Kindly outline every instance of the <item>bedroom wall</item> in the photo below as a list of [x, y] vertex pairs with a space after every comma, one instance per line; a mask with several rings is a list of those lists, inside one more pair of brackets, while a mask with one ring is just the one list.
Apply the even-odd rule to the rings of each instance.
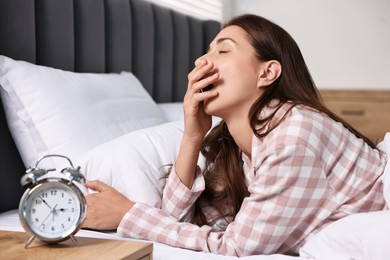
[[225, 0], [224, 14], [226, 20], [235, 15], [249, 12], [261, 15], [275, 22], [283, 27], [292, 35], [299, 45], [314, 79], [320, 89], [390, 89], [390, 0], [384, 0], [293, 0]]

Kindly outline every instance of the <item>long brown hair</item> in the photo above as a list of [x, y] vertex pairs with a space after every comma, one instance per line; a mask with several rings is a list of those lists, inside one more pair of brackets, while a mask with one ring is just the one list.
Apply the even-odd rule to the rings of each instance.
[[[305, 105], [326, 114], [333, 119], [341, 123], [354, 134], [375, 149], [375, 144], [325, 107], [307, 67], [298, 45], [286, 31], [277, 25], [262, 17], [248, 14], [236, 17], [226, 24], [223, 28], [234, 25], [240, 27], [245, 30], [249, 39], [257, 54], [257, 58], [261, 61], [278, 60], [282, 67], [282, 72], [279, 78], [270, 85], [259, 99], [252, 106], [248, 116], [253, 133], [261, 139], [274, 129], [259, 129], [259, 126], [265, 126], [269, 122], [284, 103], [288, 101], [294, 105]], [[195, 223], [199, 225], [207, 224], [202, 208], [203, 202], [225, 214], [223, 211], [227, 205], [231, 208], [231, 213], [233, 217], [237, 214], [245, 197], [249, 195], [245, 182], [239, 149], [229, 132], [225, 122], [221, 121], [219, 125], [213, 128], [203, 141], [201, 151], [206, 160], [204, 174], [206, 186], [205, 190], [195, 204]], [[273, 114], [264, 118], [259, 118], [260, 112], [273, 100], [280, 100]]]

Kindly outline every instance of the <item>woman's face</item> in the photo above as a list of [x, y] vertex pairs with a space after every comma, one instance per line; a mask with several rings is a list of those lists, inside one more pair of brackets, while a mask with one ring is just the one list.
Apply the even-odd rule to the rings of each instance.
[[261, 65], [262, 64], [257, 57], [254, 47], [250, 43], [246, 32], [241, 27], [235, 26], [230, 26], [223, 29], [216, 37], [210, 45], [208, 51], [202, 58], [214, 64], [213, 72], [218, 72], [220, 79], [213, 84], [213, 89], [219, 92], [217, 96], [204, 101], [204, 109], [207, 114], [218, 116], [227, 121], [236, 117], [243, 117], [247, 118], [249, 110], [255, 101], [261, 96], [263, 89], [258, 87], [258, 81]]

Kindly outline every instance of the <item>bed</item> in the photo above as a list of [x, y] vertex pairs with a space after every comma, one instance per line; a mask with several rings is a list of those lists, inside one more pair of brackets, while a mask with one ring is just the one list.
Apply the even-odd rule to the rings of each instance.
[[[221, 28], [219, 22], [200, 20], [142, 0], [1, 0], [0, 5], [0, 83], [1, 87], [0, 126], [0, 161], [2, 169], [0, 173], [0, 230], [23, 231], [17, 215], [18, 204], [24, 190], [19, 182], [27, 167], [33, 166], [40, 157], [47, 154], [62, 154], [71, 158], [74, 164], [80, 165], [87, 178], [103, 180], [134, 200], [159, 207], [164, 181], [161, 177], [161, 166], [174, 162], [183, 129], [183, 121], [181, 104], [186, 88], [186, 78], [196, 58], [204, 53], [208, 45]], [[387, 245], [390, 240], [390, 212], [384, 211], [357, 214], [334, 223], [313, 237], [301, 251], [299, 256], [276, 255], [243, 257], [253, 259], [390, 259], [390, 252]], [[154, 243], [154, 259], [235, 259], [237, 258], [187, 250]], [[121, 239], [116, 234], [81, 230], [77, 235], [82, 236]], [[48, 160], [43, 166], [61, 169], [64, 161]], [[390, 147], [390, 135], [386, 143], [383, 147]]]

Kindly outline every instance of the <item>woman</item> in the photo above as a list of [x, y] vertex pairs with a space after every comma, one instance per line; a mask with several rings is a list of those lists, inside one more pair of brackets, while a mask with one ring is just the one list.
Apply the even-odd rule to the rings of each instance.
[[[195, 62], [195, 68], [188, 74], [188, 88], [184, 100], [185, 129], [177, 159], [170, 172], [164, 192], [162, 210], [130, 201], [112, 188], [98, 181], [88, 182], [88, 187], [99, 192], [87, 197], [88, 209], [85, 227], [100, 229], [117, 229], [120, 235], [152, 240], [194, 250], [240, 256], [259, 254], [284, 253], [296, 253], [310, 236], [330, 223], [353, 213], [386, 209], [381, 179], [387, 159], [384, 154], [375, 149], [375, 145], [323, 106], [298, 46], [287, 32], [264, 18], [252, 15], [243, 15], [227, 23], [210, 45], [208, 52]], [[206, 166], [202, 172], [197, 165], [199, 150], [206, 157]], [[212, 115], [223, 119], [210, 133]]]

